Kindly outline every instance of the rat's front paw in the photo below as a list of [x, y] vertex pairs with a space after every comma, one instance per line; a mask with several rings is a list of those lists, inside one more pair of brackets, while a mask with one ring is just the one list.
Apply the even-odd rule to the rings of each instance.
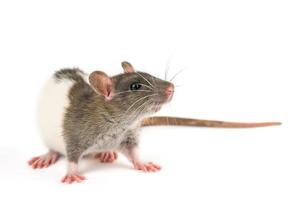
[[118, 156], [116, 152], [100, 152], [102, 153], [97, 153], [95, 156], [95, 158], [100, 160], [100, 162], [105, 163], [110, 163], [117, 159]]
[[134, 164], [134, 168], [137, 170], [142, 170], [144, 172], [156, 172], [160, 170], [161, 168], [160, 166], [155, 164], [151, 162], [147, 163], [135, 162]]
[[78, 173], [71, 173], [66, 175], [65, 175], [61, 181], [63, 183], [65, 183], [70, 184], [75, 182], [79, 183], [86, 179], [86, 178]]

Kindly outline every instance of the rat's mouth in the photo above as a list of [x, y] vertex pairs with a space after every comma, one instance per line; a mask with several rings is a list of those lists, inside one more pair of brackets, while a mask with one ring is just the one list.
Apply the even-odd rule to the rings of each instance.
[[162, 107], [164, 105], [168, 103], [172, 100], [172, 96], [168, 96], [170, 97], [165, 98], [160, 101], [153, 102], [155, 103], [151, 106], [150, 110], [154, 112], [158, 112]]
[[154, 105], [153, 107], [152, 105], [151, 111], [156, 112], [157, 112], [161, 109], [162, 105]]
[[173, 97], [173, 93], [170, 95], [165, 97], [164, 100], [159, 104], [163, 105], [168, 103], [171, 102], [171, 101]]
[[173, 94], [172, 94], [168, 96], [162, 96], [164, 97], [160, 98], [160, 100], [153, 101], [154, 105], [152, 107], [151, 105], [151, 110], [155, 111], [156, 112], [160, 110], [162, 106], [168, 103], [172, 100], [173, 96]]
[[161, 109], [161, 105], [156, 105], [158, 106], [155, 106], [151, 109], [155, 112], [157, 112]]
[[163, 105], [168, 103], [172, 100], [174, 93], [174, 88], [173, 84], [170, 84], [166, 89], [162, 89], [164, 90], [158, 92], [156, 97], [152, 99], [153, 104], [150, 109], [150, 110], [154, 112], [158, 112], [161, 108]]

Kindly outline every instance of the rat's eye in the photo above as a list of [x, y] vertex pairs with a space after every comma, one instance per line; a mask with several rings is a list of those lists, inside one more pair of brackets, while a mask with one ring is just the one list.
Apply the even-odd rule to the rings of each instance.
[[141, 88], [141, 84], [138, 82], [133, 82], [130, 86], [130, 90], [131, 90], [134, 91], [132, 90], [137, 90]]

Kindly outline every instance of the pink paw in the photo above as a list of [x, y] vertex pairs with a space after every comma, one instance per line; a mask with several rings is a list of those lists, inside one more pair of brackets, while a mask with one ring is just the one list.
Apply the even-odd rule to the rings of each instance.
[[156, 172], [160, 170], [161, 168], [160, 166], [155, 164], [151, 162], [147, 163], [142, 163], [136, 162], [138, 163], [134, 163], [134, 168], [137, 170], [142, 170], [144, 172]]
[[50, 151], [50, 152], [47, 153], [43, 155], [35, 157], [28, 161], [28, 164], [34, 169], [40, 168], [38, 169], [46, 168], [55, 163], [56, 163], [60, 156], [58, 153]]
[[110, 163], [117, 159], [118, 155], [116, 152], [100, 152], [102, 153], [97, 153], [95, 156], [95, 158], [100, 160], [100, 162], [105, 163]]
[[86, 179], [86, 178], [78, 173], [73, 173], [65, 175], [61, 181], [62, 183], [66, 183], [68, 184], [75, 183], [73, 182], [79, 183]]

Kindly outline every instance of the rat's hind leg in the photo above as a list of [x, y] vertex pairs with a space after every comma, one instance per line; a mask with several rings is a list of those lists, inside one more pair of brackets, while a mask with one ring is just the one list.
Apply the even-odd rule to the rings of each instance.
[[99, 160], [100, 162], [105, 163], [110, 163], [117, 159], [118, 157], [118, 156], [117, 152], [113, 151], [109, 152], [102, 152], [95, 154], [94, 158]]
[[50, 150], [49, 151], [49, 152], [43, 155], [37, 156], [38, 157], [33, 157], [32, 159], [28, 161], [28, 164], [34, 169], [40, 168], [38, 169], [46, 168], [55, 163], [56, 163], [60, 156], [61, 155], [57, 152]]

